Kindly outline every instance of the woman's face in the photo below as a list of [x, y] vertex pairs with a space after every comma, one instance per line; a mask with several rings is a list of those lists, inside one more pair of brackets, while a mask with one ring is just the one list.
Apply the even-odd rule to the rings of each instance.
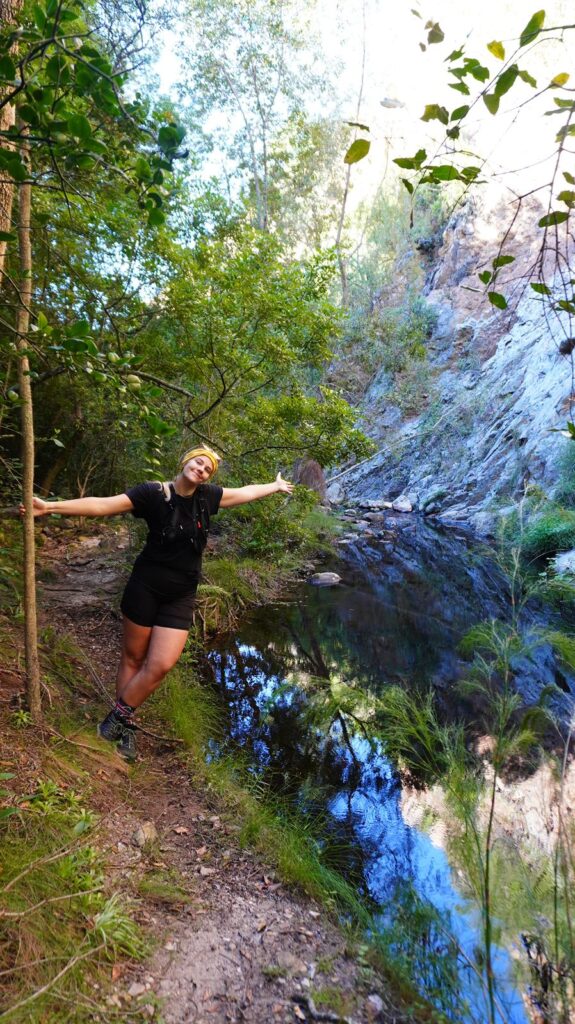
[[195, 485], [206, 481], [213, 473], [214, 467], [210, 459], [206, 456], [202, 455], [198, 455], [193, 457], [185, 463], [182, 469], [183, 476], [191, 483]]

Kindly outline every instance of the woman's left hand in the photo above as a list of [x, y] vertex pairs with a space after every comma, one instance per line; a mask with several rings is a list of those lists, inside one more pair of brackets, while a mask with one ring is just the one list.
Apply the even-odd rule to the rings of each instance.
[[287, 481], [282, 478], [281, 472], [279, 472], [276, 478], [277, 492], [283, 492], [289, 494], [293, 493], [294, 485]]

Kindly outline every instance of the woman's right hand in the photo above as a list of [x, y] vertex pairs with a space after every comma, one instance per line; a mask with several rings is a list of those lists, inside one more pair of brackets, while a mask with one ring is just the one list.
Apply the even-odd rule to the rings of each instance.
[[[39, 497], [33, 496], [33, 514], [34, 518], [48, 514], [50, 510], [48, 507], [48, 503]], [[25, 505], [20, 503], [19, 510], [21, 516], [25, 516]]]

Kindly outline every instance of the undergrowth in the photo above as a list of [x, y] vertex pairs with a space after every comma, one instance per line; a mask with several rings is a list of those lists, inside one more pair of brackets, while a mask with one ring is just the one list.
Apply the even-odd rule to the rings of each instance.
[[[14, 773], [3, 773], [2, 809], [0, 813], [0, 908], [0, 973], [2, 997], [0, 1019], [12, 1022], [85, 1022], [101, 1019], [93, 988], [105, 983], [110, 971], [109, 964], [120, 958], [140, 959], [147, 951], [126, 898], [106, 889], [106, 863], [94, 837], [98, 824], [78, 792], [47, 779], [40, 780], [32, 793], [19, 793]], [[115, 1020], [115, 1010], [111, 1010], [106, 1019]]]

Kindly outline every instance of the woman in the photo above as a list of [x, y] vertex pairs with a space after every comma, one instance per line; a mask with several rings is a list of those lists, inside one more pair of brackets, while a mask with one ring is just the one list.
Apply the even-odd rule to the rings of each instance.
[[129, 761], [136, 758], [134, 713], [177, 662], [184, 648], [191, 624], [194, 599], [200, 575], [203, 548], [206, 544], [210, 518], [221, 508], [230, 508], [281, 492], [290, 494], [294, 487], [279, 474], [273, 483], [232, 488], [223, 488], [209, 482], [218, 468], [219, 456], [205, 445], [188, 450], [179, 462], [180, 470], [174, 481], [168, 484], [149, 482], [136, 485], [124, 493], [108, 497], [92, 497], [52, 502], [34, 498], [33, 509], [35, 518], [52, 513], [83, 516], [107, 516], [128, 512], [146, 520], [149, 530], [145, 546], [137, 558], [122, 598], [123, 634], [120, 662], [117, 677], [115, 706], [98, 727], [98, 735], [116, 745], [119, 752]]

